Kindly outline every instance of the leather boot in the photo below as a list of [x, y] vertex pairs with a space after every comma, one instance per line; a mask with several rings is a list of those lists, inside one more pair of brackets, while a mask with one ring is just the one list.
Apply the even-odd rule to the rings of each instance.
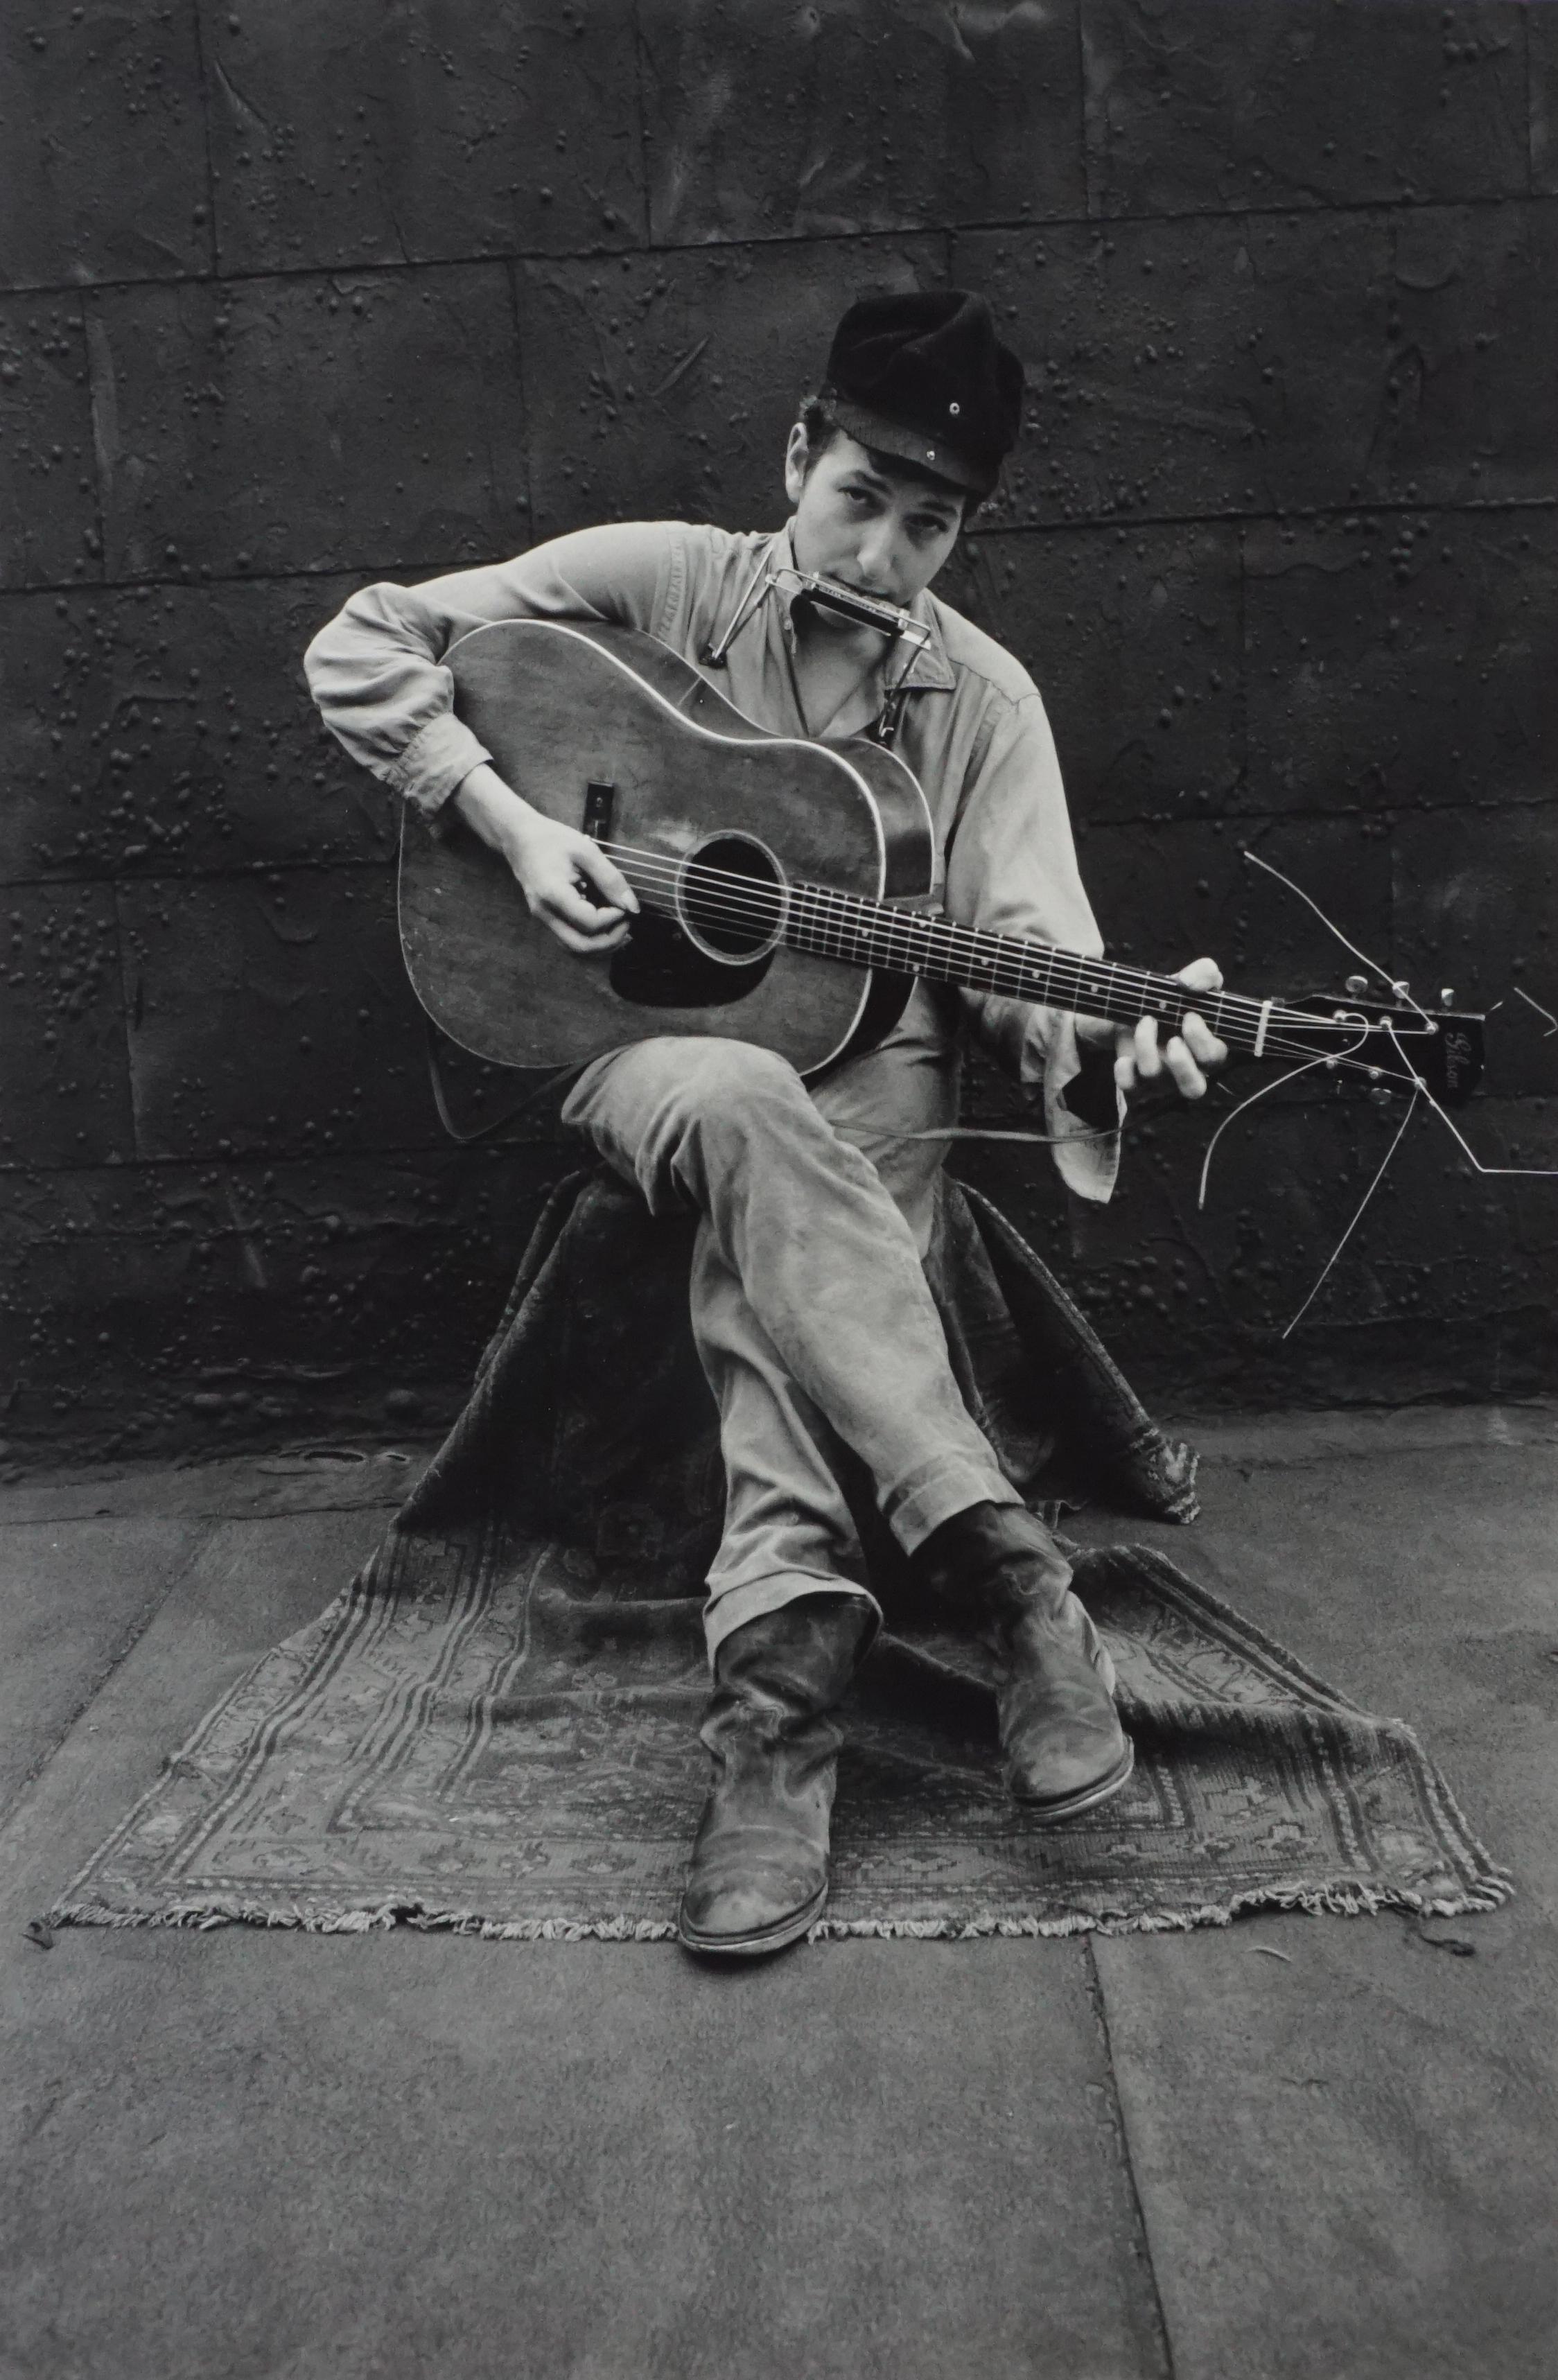
[[1070, 1589], [1071, 1571], [1044, 1524], [1024, 1508], [986, 1502], [971, 1506], [940, 1526], [913, 1557], [915, 1568], [944, 1613], [972, 1618], [1001, 1664], [997, 1695], [999, 1733], [1011, 1791], [1043, 1822], [1057, 1821], [1094, 1806], [1119, 1790], [1131, 1775], [1135, 1753], [1114, 1707], [1114, 1666], [1083, 1607]]
[[860, 1596], [822, 1592], [802, 1597], [736, 1629], [720, 1644], [714, 1657], [714, 1692], [700, 1733], [712, 1758], [712, 1782], [694, 1844], [678, 1918], [679, 1939], [691, 1951], [751, 1957], [778, 1949], [803, 1935], [825, 1905], [829, 1876], [829, 1828], [841, 1733], [827, 1715], [846, 1691], [876, 1624], [873, 1609]]

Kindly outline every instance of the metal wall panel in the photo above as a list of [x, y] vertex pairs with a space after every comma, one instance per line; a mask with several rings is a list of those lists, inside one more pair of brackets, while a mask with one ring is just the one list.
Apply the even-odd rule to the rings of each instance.
[[645, 142], [650, 163], [651, 237], [655, 245], [681, 246], [702, 241], [821, 237], [908, 226], [1073, 215], [1082, 212], [1081, 94], [1076, 3], [945, 8], [885, 0], [826, 0], [794, 9], [749, 0], [651, 0], [640, 11], [645, 54]]
[[500, 541], [521, 545], [528, 536], [524, 421], [508, 270], [494, 263], [115, 289], [91, 295], [93, 397], [116, 420], [114, 450], [104, 457], [102, 498], [110, 577], [402, 566], [432, 570], [489, 556]]
[[1091, 209], [1103, 215], [1214, 212], [1243, 207], [1317, 208], [1439, 198], [1499, 198], [1526, 192], [1526, 25], [1546, 12], [1496, 0], [1451, 8], [1380, 5], [1380, 0], [1241, 0], [1237, 9], [1153, 6], [1136, 0], [1082, 0]]
[[426, 1146], [439, 1135], [428, 1083], [420, 1014], [399, 962], [392, 875], [383, 868], [279, 869], [243, 877], [147, 880], [119, 886], [139, 1154], [156, 1159]]
[[911, 290], [945, 284], [945, 242], [937, 237], [779, 246], [729, 246], [633, 257], [526, 262], [517, 269], [536, 536], [613, 516], [714, 519], [732, 528], [777, 527], [786, 514], [781, 468], [785, 439], [800, 396], [821, 382], [834, 322], [853, 297], [868, 289]]
[[1012, 483], [1009, 517], [1042, 522], [1113, 516], [1230, 514], [1336, 503], [1369, 476], [1388, 361], [1392, 224], [1384, 213], [1327, 213], [1062, 225], [1016, 239], [992, 232], [959, 234], [954, 246], [954, 278], [989, 291], [1030, 375], [1034, 437]]
[[529, 1147], [471, 1160], [448, 1150], [388, 1157], [62, 1172], [0, 1171], [0, 1305], [5, 1324], [8, 1439], [141, 1453], [224, 1449], [235, 1441], [426, 1429], [452, 1416], [501, 1305], [538, 1203], [566, 1163], [552, 1147]]
[[[1348, 964], [1306, 909], [1248, 867], [1241, 844], [1282, 866], [1389, 968], [1491, 1004], [1489, 1088], [1463, 1121], [1488, 1161], [1558, 1162], [1558, 1037], [1515, 990], [1558, 1014], [1552, 917], [1558, 374], [1558, 11], [1370, 0], [1078, 0], [955, 8], [839, 0], [794, 10], [725, 0], [177, 0], [140, 18], [90, 0], [10, 24], [0, 202], [0, 906], [16, 939], [0, 981], [0, 1181], [11, 1371], [0, 1372], [6, 1435], [60, 1451], [391, 1423], [390, 1393], [453, 1395], [545, 1184], [573, 1160], [545, 1116], [524, 1119], [497, 1151], [443, 1145], [391, 928], [393, 806], [323, 735], [300, 683], [301, 647], [355, 584], [461, 567], [592, 518], [670, 514], [761, 528], [782, 518], [781, 444], [844, 303], [866, 287], [985, 286], [1031, 379], [1026, 441], [943, 586], [1032, 669], [1054, 722], [1086, 877], [1114, 949], [1164, 965], [1210, 948], [1245, 988], [1333, 982]], [[1136, 1114], [1115, 1206], [1069, 1209], [1042, 1151], [969, 1143], [957, 1156], [1059, 1257], [1129, 1370], [1180, 1402], [1517, 1392], [1552, 1381], [1556, 1233], [1550, 1184], [1478, 1179], [1438, 1123], [1421, 1120], [1304, 1328], [1281, 1335], [1369, 1181], [1399, 1113], [1302, 1080], [1228, 1131], [1204, 1214], [1193, 1196], [1207, 1135], [1257, 1078], [1238, 1074], [1202, 1110]], [[468, 1125], [504, 1112], [505, 1085], [459, 1071], [450, 1093]], [[976, 1063], [970, 1111], [1013, 1121], [1023, 1103]]]
[[0, 1165], [88, 1166], [127, 1160], [133, 1155], [120, 952], [112, 887], [93, 885], [7, 886], [0, 900]]
[[86, 346], [80, 302], [71, 294], [11, 296], [0, 301], [0, 588], [66, 584], [99, 577], [102, 568], [93, 416], [88, 382]]
[[212, 85], [210, 116], [222, 272], [417, 261], [638, 244], [644, 229], [637, 45], [630, 9], [546, 6], [546, 0], [491, 0], [478, 9], [459, 0], [419, 0], [392, 9], [379, 0], [248, 0], [236, 11], [224, 0], [200, 0]]
[[1252, 524], [1246, 540], [1250, 800], [1264, 809], [1363, 808], [1375, 813], [1423, 804], [1491, 806], [1549, 798], [1558, 760], [1558, 718], [1553, 698], [1553, 623], [1558, 611], [1558, 516], [1542, 507], [1479, 511], [1357, 510], [1296, 522]]
[[1243, 770], [1240, 533], [1235, 525], [1202, 524], [980, 534], [967, 541], [970, 565], [950, 594], [1024, 662], [1041, 688], [1057, 741], [1074, 819], [1202, 816], [1234, 803]]
[[47, 286], [108, 279], [175, 278], [211, 270], [213, 254], [202, 86], [192, 0], [148, 10], [126, 8], [120, 0], [79, 0], [68, 7], [6, 8], [0, 17], [0, 286]]
[[316, 576], [280, 579], [127, 587], [17, 596], [0, 601], [0, 693], [9, 727], [0, 812], [0, 880], [224, 871], [248, 864], [386, 858], [398, 824], [392, 797], [349, 761], [314, 712], [299, 666], [305, 643], [358, 583], [356, 577]]
[[[1078, 845], [1085, 875], [1112, 950], [1138, 965], [1173, 969], [1205, 953], [1219, 959], [1230, 987], [1257, 998], [1335, 990], [1355, 965], [1303, 902], [1249, 861], [1249, 853], [1298, 881], [1354, 941], [1390, 965], [1393, 929], [1393, 882], [1390, 849], [1366, 819], [1199, 819], [1084, 824]], [[1261, 1073], [1243, 1073], [1233, 1085], [1235, 1098], [1259, 1087]]]
[[[1391, 841], [1394, 917], [1400, 963], [1421, 997], [1452, 987], [1467, 1006], [1501, 1006], [1493, 1020], [1499, 1090], [1506, 1096], [1551, 1094], [1558, 1084], [1558, 1001], [1552, 997], [1558, 968], [1558, 809], [1550, 798], [1515, 811], [1442, 810], [1402, 818]], [[1550, 1214], [1548, 1246], [1558, 1252], [1557, 1212]], [[1528, 1004], [1528, 998], [1542, 1002], [1546, 1015]], [[1558, 1184], [1545, 1194], [1558, 1206]]]

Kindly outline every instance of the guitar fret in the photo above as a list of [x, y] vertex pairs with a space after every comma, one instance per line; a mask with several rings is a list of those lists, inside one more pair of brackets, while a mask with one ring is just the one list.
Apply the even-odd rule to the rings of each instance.
[[1107, 960], [1093, 959], [955, 923], [924, 911], [899, 910], [858, 894], [822, 885], [792, 886], [783, 939], [809, 954], [963, 985], [980, 994], [1015, 998], [1131, 1025], [1145, 1015], [1176, 1026], [1193, 1006], [1223, 1038], [1249, 1049], [1258, 1029], [1258, 1004], [1225, 992], [1196, 994], [1170, 980]]

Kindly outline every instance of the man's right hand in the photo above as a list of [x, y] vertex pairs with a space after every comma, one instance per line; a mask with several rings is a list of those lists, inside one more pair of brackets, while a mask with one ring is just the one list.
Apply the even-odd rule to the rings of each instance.
[[581, 832], [547, 818], [512, 791], [488, 764], [482, 764], [465, 778], [452, 799], [460, 816], [485, 843], [504, 856], [521, 889], [531, 915], [545, 924], [566, 949], [581, 955], [606, 954], [619, 948], [627, 936], [629, 917], [640, 905], [627, 879], [594, 842]]

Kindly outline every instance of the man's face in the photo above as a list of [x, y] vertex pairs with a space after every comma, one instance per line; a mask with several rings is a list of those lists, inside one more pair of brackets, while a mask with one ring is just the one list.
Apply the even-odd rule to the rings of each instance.
[[962, 518], [962, 497], [881, 468], [866, 448], [844, 434], [837, 435], [807, 472], [808, 449], [804, 430], [796, 425], [785, 456], [785, 490], [796, 507], [793, 532], [797, 566], [907, 608], [929, 584], [952, 550]]

